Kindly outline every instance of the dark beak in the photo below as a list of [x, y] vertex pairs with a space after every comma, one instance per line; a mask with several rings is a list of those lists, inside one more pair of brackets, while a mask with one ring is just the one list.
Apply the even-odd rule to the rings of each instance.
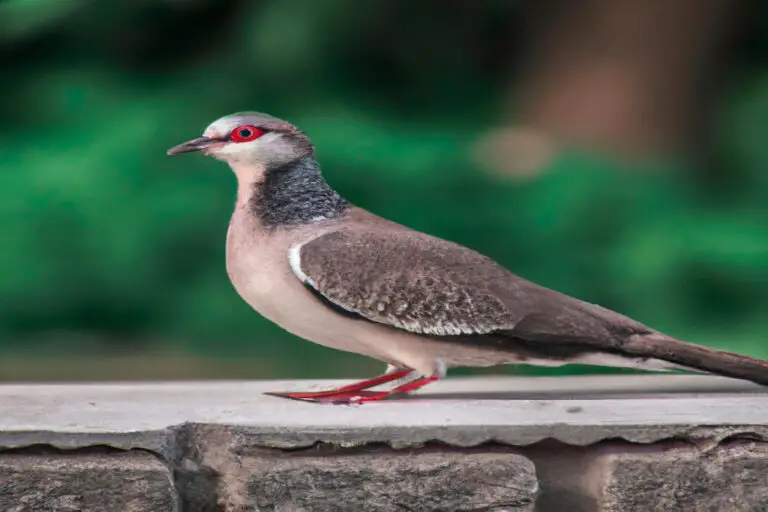
[[200, 151], [218, 144], [222, 141], [220, 141], [212, 138], [201, 136], [173, 147], [167, 150], [167, 155], [174, 155], [191, 152]]

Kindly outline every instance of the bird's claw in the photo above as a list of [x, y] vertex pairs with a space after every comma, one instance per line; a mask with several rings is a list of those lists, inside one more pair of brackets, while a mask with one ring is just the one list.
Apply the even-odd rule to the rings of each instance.
[[324, 403], [340, 405], [353, 405], [383, 399], [390, 394], [386, 392], [382, 392], [362, 390], [356, 391], [339, 391], [297, 392], [265, 392], [266, 395], [273, 396], [295, 400], [316, 403]]

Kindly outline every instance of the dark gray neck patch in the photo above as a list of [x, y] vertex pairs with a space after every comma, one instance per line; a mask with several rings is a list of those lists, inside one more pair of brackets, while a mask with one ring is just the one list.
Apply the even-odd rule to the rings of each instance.
[[314, 156], [307, 156], [297, 160], [266, 169], [264, 180], [256, 184], [249, 202], [250, 209], [259, 219], [263, 226], [271, 228], [283, 226], [307, 224], [312, 222], [340, 217], [349, 207], [349, 203], [330, 187], [323, 177]]

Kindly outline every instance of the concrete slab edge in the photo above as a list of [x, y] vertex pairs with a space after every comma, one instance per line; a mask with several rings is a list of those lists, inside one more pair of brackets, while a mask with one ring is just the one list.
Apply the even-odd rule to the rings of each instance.
[[718, 444], [727, 439], [740, 437], [768, 442], [768, 425], [741, 425], [719, 426], [694, 425], [618, 426], [578, 426], [570, 425], [492, 426], [486, 427], [454, 425], [443, 427], [389, 427], [358, 429], [304, 429], [300, 431], [288, 431], [284, 429], [220, 424], [185, 423], [165, 430], [109, 433], [38, 431], [0, 432], [0, 451], [14, 450], [37, 445], [43, 445], [63, 450], [72, 450], [100, 446], [124, 450], [142, 449], [154, 452], [169, 460], [175, 458], [176, 445], [198, 430], [222, 429], [239, 438], [244, 446], [290, 450], [304, 449], [320, 444], [329, 444], [341, 447], [358, 447], [373, 444], [384, 444], [396, 449], [417, 447], [432, 443], [438, 443], [453, 447], [466, 448], [489, 444], [499, 444], [514, 447], [522, 447], [548, 440], [553, 440], [567, 445], [583, 447], [609, 440], [617, 440], [637, 444], [646, 444], [674, 440], [695, 443]]

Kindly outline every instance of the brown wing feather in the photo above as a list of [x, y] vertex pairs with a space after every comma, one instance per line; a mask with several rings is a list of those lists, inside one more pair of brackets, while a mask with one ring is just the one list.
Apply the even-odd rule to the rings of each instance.
[[346, 229], [325, 234], [303, 245], [299, 255], [300, 273], [306, 277], [305, 282], [333, 304], [370, 320], [421, 334], [440, 336], [516, 331], [540, 340], [562, 336], [587, 342], [603, 342], [615, 338], [615, 328], [623, 324], [628, 332], [651, 332], [648, 328], [625, 317], [544, 288], [516, 276], [487, 257], [465, 247], [413, 231], [376, 229]]

